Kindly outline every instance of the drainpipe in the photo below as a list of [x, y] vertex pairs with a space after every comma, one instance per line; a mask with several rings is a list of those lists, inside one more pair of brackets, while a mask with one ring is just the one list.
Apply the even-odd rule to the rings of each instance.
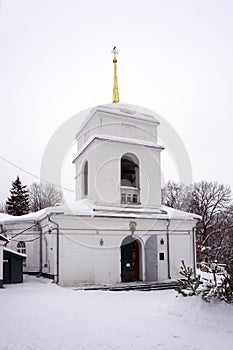
[[192, 232], [193, 248], [193, 265], [194, 277], [195, 279], [197, 275], [196, 272], [196, 227], [194, 227], [192, 228]]
[[40, 224], [39, 223], [38, 221], [38, 227], [40, 238], [40, 253], [39, 268], [39, 273], [41, 276], [43, 271], [42, 270], [42, 229]]
[[170, 268], [170, 248], [169, 233], [170, 219], [167, 219], [167, 230], [166, 228], [167, 234], [167, 254], [168, 270], [168, 279], [171, 279]]
[[59, 224], [51, 219], [51, 215], [53, 215], [51, 214], [49, 215], [48, 216], [48, 220], [53, 224], [56, 226], [56, 230], [57, 234], [56, 235], [57, 239], [56, 244], [57, 242], [57, 249], [56, 270], [56, 283], [59, 284]]

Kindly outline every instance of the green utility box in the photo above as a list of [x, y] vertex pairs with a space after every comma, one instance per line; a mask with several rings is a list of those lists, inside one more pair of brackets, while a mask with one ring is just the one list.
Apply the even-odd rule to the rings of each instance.
[[18, 283], [22, 283], [23, 281], [23, 262], [26, 258], [27, 257], [23, 255], [5, 248], [3, 254], [3, 283], [5, 284]]

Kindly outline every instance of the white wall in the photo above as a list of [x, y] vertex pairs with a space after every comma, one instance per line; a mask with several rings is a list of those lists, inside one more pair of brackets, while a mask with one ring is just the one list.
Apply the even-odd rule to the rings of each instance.
[[135, 118], [127, 114], [124, 116], [118, 114], [114, 114], [112, 110], [112, 114], [101, 111], [97, 111], [88, 122], [82, 130], [78, 133], [77, 140], [79, 149], [85, 144], [92, 135], [111, 135], [123, 137], [132, 139], [149, 141], [152, 142], [157, 143], [157, 130], [158, 122], [154, 118], [150, 118], [150, 120], [146, 120]]
[[84, 163], [87, 159], [89, 168], [88, 170], [89, 176], [88, 182], [89, 192], [87, 197], [93, 201], [100, 204], [120, 204], [121, 200], [120, 191], [120, 176], [121, 157], [126, 153], [131, 153], [137, 156], [139, 162], [140, 174], [139, 172], [140, 182], [140, 200], [142, 206], [153, 207], [158, 207], [161, 203], [161, 187], [160, 164], [160, 149], [139, 145], [128, 144], [123, 142], [95, 140], [91, 146], [76, 160], [76, 200], [83, 198], [82, 192], [83, 182], [83, 169]]
[[175, 232], [177, 233], [172, 233], [170, 236], [170, 251], [171, 273], [171, 278], [181, 278], [181, 275], [179, 274], [180, 268], [182, 264], [181, 262], [183, 259], [186, 265], [193, 268], [193, 255], [192, 234], [189, 232]]
[[[130, 218], [97, 218], [70, 216], [59, 216], [55, 218], [59, 222], [60, 230], [60, 283], [66, 285], [81, 283], [115, 283], [121, 281], [121, 258], [120, 247], [124, 238], [131, 234], [129, 227]], [[157, 247], [158, 281], [163, 281], [168, 279], [168, 263], [167, 240], [167, 220], [137, 219], [133, 219], [137, 224], [134, 236], [140, 243], [140, 276], [145, 281], [145, 244], [148, 238], [152, 235], [156, 235], [158, 244]], [[174, 278], [180, 277], [179, 272], [181, 264], [183, 258], [190, 267], [193, 263], [193, 258], [192, 233], [186, 229], [194, 225], [195, 221], [179, 221], [179, 223], [174, 221], [170, 224], [173, 228], [169, 235], [170, 243], [170, 257], [171, 277]], [[54, 230], [53, 237], [54, 245], [53, 258], [56, 263], [56, 235]], [[159, 260], [159, 253], [164, 253], [165, 260]], [[104, 242], [103, 246], [99, 245], [102, 238]], [[164, 239], [164, 244], [160, 244], [161, 239]], [[56, 275], [56, 265], [54, 265], [54, 271]]]
[[[63, 284], [88, 283], [107, 283], [120, 282], [120, 273], [119, 266], [120, 256], [119, 245], [121, 237], [101, 235], [102, 236], [87, 234], [89, 235], [72, 234], [70, 233], [65, 235], [60, 235], [60, 283]], [[100, 245], [101, 237], [104, 241], [104, 246]]]
[[[132, 220], [136, 222], [136, 229], [134, 236], [140, 243], [140, 278], [145, 279], [145, 244], [148, 238], [154, 234], [157, 238], [157, 247], [158, 281], [163, 281], [168, 279], [168, 267], [167, 262], [168, 258], [167, 245], [167, 219], [146, 219], [127, 217], [127, 218], [93, 217], [69, 215], [56, 215], [51, 218], [59, 223], [60, 259], [60, 283], [66, 285], [81, 283], [115, 283], [121, 281], [121, 254], [120, 247], [123, 239], [131, 234], [129, 224]], [[188, 266], [193, 267], [193, 243], [192, 228], [197, 222], [189, 220], [171, 220], [169, 236], [170, 246], [170, 258], [171, 278], [180, 278], [179, 272], [182, 259]], [[51, 224], [47, 218], [41, 223], [43, 230], [42, 238], [43, 248], [43, 255], [42, 268], [44, 273], [56, 275], [57, 271], [57, 235], [56, 230], [51, 230], [55, 225]], [[27, 243], [27, 264], [25, 272], [39, 272], [39, 265], [40, 259], [39, 248], [40, 240], [38, 239]], [[4, 227], [7, 231], [8, 238], [10, 238], [24, 229], [30, 226], [25, 224], [18, 225], [9, 224]], [[39, 237], [39, 231], [30, 230], [22, 235], [17, 236], [17, 240], [29, 241]], [[17, 242], [11, 241], [8, 245], [9, 248], [16, 250]], [[159, 260], [159, 255], [162, 251], [165, 256], [165, 260]], [[102, 238], [103, 240], [103, 246], [99, 245]], [[163, 245], [160, 244], [162, 237], [164, 241]]]
[[[167, 239], [166, 232], [162, 233], [164, 234], [159, 233], [157, 236], [157, 243], [158, 241], [157, 248], [157, 252], [158, 270], [158, 281], [162, 281], [168, 279], [168, 262], [167, 243]], [[164, 253], [164, 260], [160, 260], [160, 253]], [[164, 244], [160, 244], [161, 240], [163, 240]]]

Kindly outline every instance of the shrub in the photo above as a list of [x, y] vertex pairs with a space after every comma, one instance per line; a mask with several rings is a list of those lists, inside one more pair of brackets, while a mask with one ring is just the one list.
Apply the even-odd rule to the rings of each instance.
[[182, 264], [181, 268], [180, 273], [184, 278], [178, 280], [178, 286], [176, 289], [176, 291], [184, 296], [191, 296], [199, 294], [199, 290], [198, 289], [201, 283], [200, 276], [196, 277], [198, 278], [193, 278], [193, 269], [189, 267], [186, 267], [186, 266], [183, 260], [182, 259]]

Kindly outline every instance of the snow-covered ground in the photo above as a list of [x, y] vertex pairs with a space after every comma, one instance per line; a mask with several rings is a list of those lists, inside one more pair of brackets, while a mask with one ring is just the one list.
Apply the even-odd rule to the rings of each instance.
[[167, 350], [183, 350], [216, 349], [231, 350], [233, 346], [233, 306], [220, 302], [208, 304], [197, 297], [177, 297], [174, 290], [144, 292], [140, 291], [120, 292], [98, 291], [76, 291], [57, 286], [47, 279], [25, 276], [23, 284], [5, 285], [5, 289], [0, 290], [0, 350], [85, 350], [109, 350], [113, 349], [142, 350], [158, 349]]

